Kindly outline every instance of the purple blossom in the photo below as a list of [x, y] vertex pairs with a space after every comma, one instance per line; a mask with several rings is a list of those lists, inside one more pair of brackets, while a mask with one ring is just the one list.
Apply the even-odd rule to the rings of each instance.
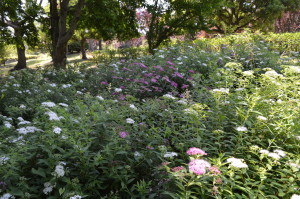
[[202, 159], [195, 159], [191, 161], [188, 165], [189, 166], [189, 170], [196, 174], [197, 175], [202, 175], [206, 173], [206, 168], [210, 168], [210, 164], [206, 161]]
[[133, 71], [125, 67], [123, 67], [122, 70], [125, 71]]
[[176, 82], [172, 81], [171, 84], [173, 87], [177, 87], [178, 85]]
[[195, 71], [193, 70], [188, 70], [189, 73], [193, 73], [194, 75]]
[[194, 147], [192, 147], [188, 149], [186, 153], [189, 155], [207, 155], [207, 153], [201, 149]]
[[170, 69], [175, 70], [177, 69], [171, 66], [169, 66]]
[[153, 79], [152, 77], [151, 82], [155, 83], [159, 82], [154, 78]]
[[154, 147], [150, 146], [146, 146], [146, 149], [153, 150], [154, 150]]
[[154, 75], [151, 73], [145, 73], [144, 76], [147, 77], [152, 77]]
[[168, 76], [165, 76], [161, 79], [164, 80], [170, 83], [170, 80]]
[[171, 65], [175, 66], [174, 65], [171, 61], [167, 61], [167, 64]]
[[103, 80], [100, 84], [104, 85], [108, 85], [108, 82], [104, 81]]
[[119, 136], [122, 138], [126, 138], [129, 134], [126, 132], [119, 132]]
[[173, 77], [185, 78], [179, 73], [179, 72], [174, 72]]
[[112, 76], [113, 79], [124, 79], [122, 77]]
[[209, 168], [209, 171], [214, 175], [222, 174], [221, 173], [221, 172], [217, 166], [213, 166]]
[[188, 88], [190, 86], [185, 84], [184, 84], [180, 87], [183, 89]]

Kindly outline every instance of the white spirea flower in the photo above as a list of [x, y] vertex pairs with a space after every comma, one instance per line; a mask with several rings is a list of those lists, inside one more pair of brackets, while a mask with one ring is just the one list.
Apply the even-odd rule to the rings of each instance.
[[300, 195], [294, 194], [293, 194], [291, 198], [292, 199], [300, 199]]
[[101, 96], [96, 96], [99, 100], [103, 100], [105, 99]]
[[227, 161], [228, 162], [230, 163], [230, 166], [237, 168], [248, 168], [248, 166], [246, 163], [245, 164], [243, 159], [232, 158], [228, 158]]
[[58, 86], [54, 83], [50, 83], [49, 86], [54, 87]]
[[37, 128], [33, 126], [26, 126], [28, 127], [23, 127], [15, 130], [20, 134], [21, 134], [25, 135], [29, 133], [33, 133], [37, 131], [42, 131], [42, 130]]
[[248, 71], [244, 71], [241, 73], [245, 76], [252, 76], [254, 73], [254, 71], [250, 70]]
[[165, 158], [174, 158], [172, 157], [177, 156], [179, 155], [175, 152], [166, 152], [164, 155]]
[[55, 176], [57, 177], [61, 177], [65, 175], [64, 166], [60, 164], [58, 164], [57, 166], [56, 164], [55, 171]]
[[182, 110], [185, 112], [183, 113], [194, 115], [198, 115], [197, 111], [196, 111], [193, 109], [190, 108]]
[[135, 151], [134, 156], [137, 157], [141, 157], [143, 155], [137, 151]]
[[59, 103], [60, 106], [64, 107], [68, 107], [68, 104], [63, 103]]
[[170, 99], [177, 99], [175, 97], [169, 94], [166, 94], [162, 96], [165, 98]]
[[120, 88], [115, 88], [115, 92], [122, 92], [122, 89]]
[[54, 133], [56, 134], [60, 134], [62, 130], [61, 128], [57, 127], [56, 126], [53, 130]]
[[237, 88], [236, 91], [241, 91], [245, 89], [246, 88]]
[[284, 151], [277, 149], [273, 151], [279, 155], [279, 156], [284, 157], [286, 156], [286, 153]]
[[126, 123], [132, 124], [136, 122], [132, 119], [130, 118], [127, 118], [126, 121]]
[[19, 117], [17, 118], [20, 122], [25, 121], [22, 117]]
[[63, 84], [62, 87], [64, 88], [68, 88], [72, 86], [71, 84]]
[[46, 182], [45, 184], [44, 182], [44, 187], [46, 188], [43, 189], [43, 193], [47, 195], [51, 192], [52, 192], [52, 191], [54, 187], [53, 184], [52, 186], [50, 182]]
[[263, 149], [258, 152], [262, 154], [267, 154], [267, 156], [270, 152], [267, 150]]
[[12, 126], [9, 122], [5, 121], [4, 124], [5, 127], [10, 129]]
[[279, 77], [283, 77], [283, 75], [282, 74], [278, 74], [276, 71], [272, 70], [268, 71], [264, 74], [264, 75], [268, 77], [274, 78]]
[[279, 155], [276, 153], [269, 153], [268, 156], [273, 158], [277, 160], [281, 159], [280, 158], [280, 155]]
[[229, 93], [229, 89], [223, 88], [219, 88], [221, 89], [213, 89], [212, 92], [217, 93], [223, 93], [228, 94]]
[[23, 125], [30, 124], [32, 122], [26, 121], [25, 120], [20, 122], [19, 121], [18, 125]]
[[259, 116], [256, 118], [263, 121], [267, 121], [267, 118], [263, 116]]
[[182, 99], [178, 101], [177, 102], [177, 103], [185, 105], [187, 105], [187, 103], [188, 103], [186, 99]]
[[300, 136], [295, 136], [296, 140], [300, 140]]
[[8, 193], [6, 193], [0, 197], [0, 199], [14, 199], [16, 198], [12, 195]]
[[83, 197], [79, 195], [75, 195], [69, 198], [70, 199], [81, 199]]
[[136, 106], [134, 104], [130, 104], [129, 107], [132, 108], [132, 109], [137, 111], [138, 110]]
[[240, 127], [236, 127], [235, 129], [240, 132], [244, 132], [248, 130], [247, 128], [243, 126], [238, 126]]
[[43, 101], [42, 106], [50, 107], [51, 108], [56, 106], [56, 104], [52, 102], [44, 102]]
[[21, 104], [19, 108], [24, 109], [26, 108], [26, 106], [22, 104]]
[[81, 91], [77, 91], [76, 94], [82, 95], [83, 93]]
[[50, 111], [45, 113], [46, 114], [49, 116], [49, 120], [52, 121], [53, 120], [58, 121], [64, 117], [58, 117], [58, 115], [54, 112]]
[[10, 158], [6, 156], [2, 156], [1, 158], [0, 156], [0, 165], [2, 165], [6, 163]]

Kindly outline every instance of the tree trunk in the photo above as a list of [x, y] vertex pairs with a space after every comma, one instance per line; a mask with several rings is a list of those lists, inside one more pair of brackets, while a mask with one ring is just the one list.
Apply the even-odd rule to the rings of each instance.
[[82, 35], [81, 40], [81, 49], [82, 59], [87, 60], [88, 59], [86, 55], [86, 49], [85, 48], [86, 40]]
[[99, 49], [100, 50], [102, 50], [102, 40], [99, 40], [99, 45], [98, 43]]
[[57, 69], [65, 69], [66, 67], [66, 55], [67, 43], [63, 43], [61, 44], [56, 46], [55, 51], [54, 57], [53, 59], [54, 67]]
[[26, 67], [26, 61], [25, 50], [25, 46], [23, 45], [21, 45], [17, 47], [18, 60], [17, 65], [16, 64], [12, 70], [18, 70], [25, 69]]
[[17, 44], [16, 43], [18, 59], [17, 66], [16, 64], [12, 70], [18, 70], [25, 69], [26, 67], [26, 62], [25, 47], [21, 33], [20, 29], [19, 28], [15, 28], [14, 30], [15, 32], [14, 34], [16, 38]]

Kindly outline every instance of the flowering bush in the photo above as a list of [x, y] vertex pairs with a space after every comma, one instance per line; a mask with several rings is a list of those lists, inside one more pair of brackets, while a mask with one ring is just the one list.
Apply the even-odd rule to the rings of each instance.
[[[186, 43], [157, 50], [155, 56], [146, 56], [134, 61], [112, 63], [98, 68], [71, 67], [63, 71], [37, 70], [25, 70], [12, 73], [1, 81], [0, 98], [0, 198], [45, 198], [62, 199], [101, 198], [296, 198], [300, 195], [299, 121], [300, 105], [299, 91], [300, 79], [300, 65], [292, 59], [279, 60], [269, 65], [247, 65], [245, 61], [251, 62], [253, 57], [237, 57], [238, 53], [229, 57], [229, 50], [219, 48], [214, 52], [202, 43], [195, 42], [194, 44]], [[269, 48], [256, 51], [266, 53], [258, 59], [268, 62]], [[254, 47], [260, 45], [250, 40], [243, 43]], [[236, 52], [241, 48], [231, 45], [230, 50]]]

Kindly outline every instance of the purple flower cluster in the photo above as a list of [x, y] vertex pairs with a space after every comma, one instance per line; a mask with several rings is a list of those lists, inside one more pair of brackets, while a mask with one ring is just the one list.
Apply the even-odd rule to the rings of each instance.
[[129, 134], [126, 132], [119, 132], [119, 136], [122, 138], [126, 138]]
[[201, 149], [194, 147], [192, 147], [188, 149], [187, 152], [188, 155], [207, 155], [207, 153]]

